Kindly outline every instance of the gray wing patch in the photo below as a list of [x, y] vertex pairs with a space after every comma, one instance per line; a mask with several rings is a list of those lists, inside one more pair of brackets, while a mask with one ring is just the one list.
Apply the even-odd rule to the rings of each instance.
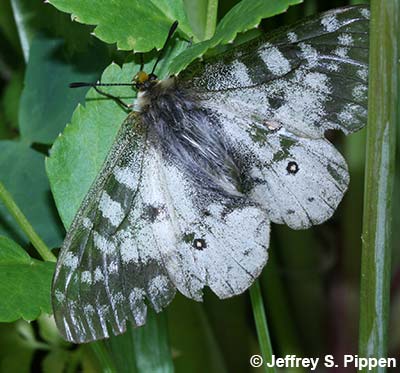
[[364, 5], [333, 10], [286, 28], [281, 29], [244, 46], [240, 46], [225, 54], [194, 64], [188, 71], [181, 74], [181, 83], [193, 89], [201, 99], [217, 102], [222, 106], [235, 106], [236, 110], [246, 111], [248, 116], [255, 116], [279, 122], [287, 129], [301, 136], [322, 137], [327, 129], [340, 129], [346, 134], [356, 131], [365, 125], [367, 112], [368, 54], [368, 29], [369, 11]]

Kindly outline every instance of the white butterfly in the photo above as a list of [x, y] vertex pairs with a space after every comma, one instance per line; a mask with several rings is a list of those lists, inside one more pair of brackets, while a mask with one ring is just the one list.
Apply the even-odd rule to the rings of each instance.
[[348, 7], [331, 11], [237, 47], [221, 55], [194, 63], [178, 77], [159, 80], [152, 74], [139, 73], [136, 80], [139, 93], [135, 107], [123, 124], [100, 174], [84, 200], [67, 235], [60, 254], [53, 283], [53, 306], [57, 325], [66, 339], [76, 342], [86, 342], [125, 332], [127, 320], [137, 326], [145, 324], [148, 303], [158, 312], [168, 305], [177, 290], [192, 299], [201, 300], [203, 286], [208, 286], [222, 299], [246, 291], [261, 272], [267, 260], [270, 222], [283, 223], [295, 229], [302, 229], [323, 222], [333, 214], [347, 188], [349, 177], [344, 159], [324, 136], [326, 129], [342, 129], [346, 134], [360, 129], [366, 120], [368, 40], [368, 10], [364, 7]]

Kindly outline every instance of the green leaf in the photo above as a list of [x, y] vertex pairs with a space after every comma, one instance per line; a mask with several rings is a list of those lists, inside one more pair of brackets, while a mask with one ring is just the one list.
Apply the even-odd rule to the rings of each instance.
[[52, 311], [50, 299], [50, 294], [51, 282], [54, 270], [54, 263], [48, 262], [44, 262], [33, 259], [19, 246], [13, 241], [0, 235], [0, 297], [2, 300], [0, 304], [0, 321], [5, 322], [10, 322], [22, 318], [26, 320], [34, 320], [43, 312], [50, 314]]
[[[62, 228], [59, 226], [57, 214], [55, 210], [51, 196], [47, 179], [44, 168], [44, 156], [28, 147], [23, 142], [5, 141], [0, 141], [0, 178], [36, 231], [51, 248], [60, 245], [62, 238]], [[28, 240], [3, 205], [0, 202], [0, 233], [9, 237], [22, 244], [27, 244]]]
[[11, 79], [5, 89], [1, 104], [2, 104], [5, 116], [6, 123], [9, 129], [14, 129], [18, 128], [18, 113], [21, 94], [23, 86], [23, 75], [21, 71], [17, 70], [13, 72]]
[[271, 17], [287, 10], [289, 6], [302, 2], [302, 0], [285, 0], [277, 1], [271, 0], [267, 1], [263, 0], [243, 0], [231, 9], [218, 24], [215, 35], [210, 39], [192, 46], [176, 57], [172, 64], [171, 69], [171, 73], [178, 73], [188, 66], [192, 61], [206, 53], [210, 49], [220, 44], [225, 44], [233, 42], [236, 36], [240, 32], [245, 32], [258, 26], [263, 18]]
[[183, 4], [183, 0], [149, 0], [145, 1], [135, 0], [114, 0], [112, 3], [105, 0], [88, 0], [84, 1], [78, 0], [49, 0], [57, 9], [71, 14], [73, 19], [79, 22], [96, 26], [94, 33], [98, 38], [108, 43], [117, 43], [118, 48], [124, 50], [134, 50], [137, 52], [147, 52], [154, 48], [161, 48], [164, 43], [166, 36], [171, 25], [175, 20], [179, 20], [179, 29], [186, 35], [193, 35], [185, 14]]
[[174, 365], [177, 373], [184, 372], [212, 372], [224, 373], [228, 371], [224, 361], [224, 357], [217, 339], [204, 310], [204, 305], [189, 299], [178, 293], [173, 301], [167, 310], [168, 314], [169, 333], [174, 357]]
[[[78, 105], [72, 117], [71, 124], [67, 125], [62, 135], [57, 138], [50, 152], [50, 156], [46, 161], [46, 168], [57, 207], [65, 227], [69, 226], [82, 200], [99, 171], [114, 140], [120, 125], [128, 114], [114, 101], [101, 96], [90, 89], [85, 106]], [[124, 65], [123, 70], [117, 64], [111, 64], [105, 71], [102, 77], [103, 82], [130, 82], [135, 71], [134, 63]], [[129, 87], [111, 87], [106, 91], [121, 98], [130, 98], [126, 102], [131, 104], [134, 91]]]
[[194, 35], [196, 39], [201, 41], [203, 40], [210, 39], [213, 35], [215, 31], [217, 19], [218, 4], [218, 0], [184, 0], [184, 3], [189, 22], [193, 30]]
[[85, 52], [66, 53], [65, 43], [61, 40], [40, 35], [31, 42], [30, 54], [25, 77], [25, 87], [21, 98], [20, 115], [20, 126], [21, 136], [30, 142], [51, 144], [70, 119], [74, 109], [79, 102], [83, 102], [87, 89], [69, 89], [68, 84], [75, 81], [96, 81], [108, 62], [108, 53], [103, 43], [98, 42], [90, 44]]
[[28, 60], [31, 42], [39, 32], [44, 32], [48, 35], [54, 37], [60, 37], [64, 39], [70, 50], [83, 50], [87, 49], [87, 44], [89, 43], [91, 28], [87, 26], [80, 25], [72, 22], [69, 16], [61, 13], [42, 0], [10, 0], [11, 2], [21, 43], [26, 63]]
[[153, 310], [148, 310], [147, 320], [146, 325], [133, 331], [135, 355], [136, 355], [137, 370], [141, 373], [151, 372], [158, 373], [170, 373], [174, 371], [168, 337], [166, 314], [164, 313], [156, 314]]

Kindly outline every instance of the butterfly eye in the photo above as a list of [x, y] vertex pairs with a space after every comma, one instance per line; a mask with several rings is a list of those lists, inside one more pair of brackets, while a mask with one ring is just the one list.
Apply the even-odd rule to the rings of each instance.
[[290, 162], [289, 162], [286, 169], [288, 172], [289, 173], [294, 175], [295, 174], [299, 171], [299, 168], [297, 163], [293, 161], [292, 161]]
[[195, 239], [193, 242], [193, 247], [198, 250], [202, 250], [207, 247], [206, 243], [204, 239]]
[[148, 75], [148, 79], [149, 81], [153, 81], [157, 80], [157, 76], [153, 73], [152, 73]]

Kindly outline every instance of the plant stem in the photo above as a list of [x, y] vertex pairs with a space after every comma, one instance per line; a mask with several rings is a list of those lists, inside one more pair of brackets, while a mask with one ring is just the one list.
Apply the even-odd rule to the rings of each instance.
[[273, 352], [269, 334], [269, 332], [265, 312], [263, 302], [260, 285], [257, 279], [249, 290], [255, 322], [260, 348], [264, 363], [263, 366], [265, 371], [271, 373], [276, 372], [275, 368], [266, 367], [265, 363], [271, 361], [272, 359]]
[[0, 200], [2, 200], [5, 206], [16, 221], [20, 227], [27, 236], [32, 244], [36, 249], [42, 258], [47, 261], [56, 261], [56, 258], [47, 246], [34, 230], [34, 229], [25, 216], [19, 208], [13, 199], [11, 195], [0, 181]]
[[217, 22], [218, 4], [218, 0], [208, 0], [207, 3], [206, 12], [206, 16], [204, 32], [204, 40], [210, 39], [214, 34], [215, 32]]
[[[361, 275], [359, 353], [360, 357], [386, 357], [387, 351], [387, 332], [389, 307], [391, 267], [391, 209], [394, 178], [396, 112], [398, 100], [398, 50], [399, 11], [400, 3], [396, 0], [371, 0], [370, 47], [369, 110], [367, 136], [363, 228], [363, 245]], [[372, 372], [384, 372], [386, 368], [373, 368]]]

